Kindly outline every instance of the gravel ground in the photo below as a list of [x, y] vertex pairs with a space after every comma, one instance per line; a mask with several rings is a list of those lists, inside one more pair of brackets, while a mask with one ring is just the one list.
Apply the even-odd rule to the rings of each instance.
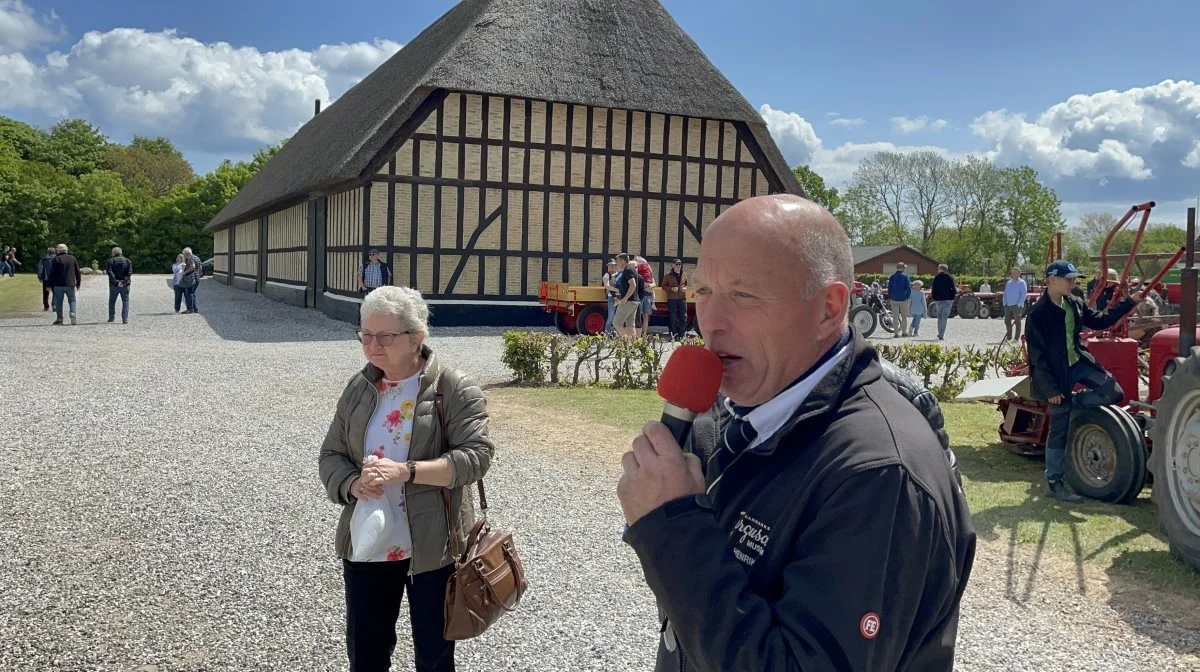
[[[164, 278], [138, 278], [130, 325], [106, 324], [106, 290], [102, 280], [87, 280], [80, 297], [80, 326], [51, 327], [48, 313], [0, 319], [0, 366], [8, 373], [0, 400], [0, 416], [14, 424], [0, 450], [0, 629], [0, 670], [344, 670], [342, 582], [331, 545], [338, 507], [327, 501], [317, 477], [316, 453], [344, 382], [362, 363], [350, 326], [206, 281], [199, 292], [201, 315], [175, 315]], [[521, 608], [480, 639], [459, 645], [460, 670], [650, 670], [655, 644], [654, 607], [634, 555], [620, 542], [621, 518], [614, 494], [619, 453], [628, 437], [607, 436], [598, 450], [588, 431], [552, 439], [538, 410], [495, 404], [494, 433], [500, 447], [487, 480], [495, 525], [516, 531], [531, 587]], [[960, 629], [960, 670], [1200, 670], [1200, 634], [1170, 616], [1143, 612], [1074, 585], [1075, 572], [984, 541]], [[497, 329], [436, 329], [430, 344], [449, 360], [482, 380], [505, 378]], [[395, 669], [411, 669], [410, 644], [402, 625]]]

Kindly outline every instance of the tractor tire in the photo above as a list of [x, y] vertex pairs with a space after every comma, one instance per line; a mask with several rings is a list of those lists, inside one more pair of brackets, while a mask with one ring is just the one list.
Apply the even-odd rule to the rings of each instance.
[[956, 300], [957, 311], [959, 316], [965, 319], [976, 319], [983, 305], [981, 300], [974, 293], [965, 293]]
[[598, 305], [588, 305], [579, 312], [576, 317], [576, 327], [577, 331], [580, 335], [589, 336], [603, 334], [607, 323], [607, 307]]
[[991, 316], [991, 310], [987, 304], [981, 302], [978, 313], [978, 319], [989, 319]]
[[554, 323], [556, 327], [563, 335], [571, 336], [578, 335], [576, 317], [567, 313], [555, 311], [554, 316]]
[[1140, 473], [1140, 478], [1136, 475], [1130, 484], [1130, 488], [1121, 499], [1121, 503], [1132, 503], [1136, 501], [1146, 486], [1149, 479], [1150, 473], [1148, 466], [1150, 452], [1146, 440], [1145, 430], [1129, 412], [1120, 409], [1116, 415], [1125, 425], [1127, 429], [1127, 435], [1134, 444], [1140, 447], [1142, 454], [1142, 462], [1145, 466]]
[[1143, 437], [1134, 437], [1127, 423], [1119, 417], [1124, 411], [1116, 406], [1105, 406], [1094, 409], [1082, 409], [1071, 414], [1065, 462], [1064, 479], [1076, 493], [1095, 500], [1118, 504], [1126, 504], [1133, 500], [1130, 493], [1144, 483], [1146, 466], [1146, 452]]
[[853, 307], [849, 313], [849, 322], [854, 325], [864, 338], [868, 337], [874, 332], [878, 325], [878, 319], [874, 311], [866, 304]]
[[1176, 358], [1176, 367], [1172, 374], [1163, 378], [1163, 391], [1156, 405], [1156, 418], [1150, 429], [1153, 448], [1149, 464], [1155, 480], [1150, 496], [1158, 508], [1159, 526], [1167, 536], [1171, 554], [1193, 570], [1200, 571], [1200, 347], [1193, 347], [1187, 358]]

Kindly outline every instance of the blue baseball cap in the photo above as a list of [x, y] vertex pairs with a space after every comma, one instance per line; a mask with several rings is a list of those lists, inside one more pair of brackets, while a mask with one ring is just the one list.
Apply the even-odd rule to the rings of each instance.
[[1074, 264], [1063, 260], [1056, 260], [1049, 265], [1046, 269], [1046, 277], [1055, 276], [1065, 278], [1076, 278], [1084, 276], [1078, 272]]

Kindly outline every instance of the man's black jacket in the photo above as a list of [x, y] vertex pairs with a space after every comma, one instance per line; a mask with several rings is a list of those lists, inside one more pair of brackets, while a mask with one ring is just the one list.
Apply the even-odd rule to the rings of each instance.
[[729, 415], [721, 404], [697, 420], [687, 447], [707, 465], [708, 494], [677, 499], [641, 518], [626, 531], [625, 539], [638, 554], [648, 585], [657, 597], [663, 624], [656, 670], [724, 671], [729, 670], [952, 670], [960, 601], [972, 568], [976, 536], [964, 496], [958, 487], [940, 443], [922, 414], [884, 379], [876, 350], [852, 328], [849, 354], [826, 375], [782, 429], [764, 443], [732, 459], [709, 459]]
[[130, 260], [123, 256], [110, 258], [107, 262], [105, 270], [110, 280], [110, 285], [115, 286], [121, 281], [126, 285], [130, 284], [132, 272], [132, 264]]
[[[1031, 394], [1036, 399], [1045, 400], [1058, 395], [1070, 395], [1072, 387], [1067, 354], [1067, 337], [1064, 310], [1052, 302], [1049, 292], [1044, 292], [1028, 313], [1026, 327], [1026, 339], [1031, 379]], [[1097, 312], [1088, 307], [1085, 302], [1072, 294], [1063, 296], [1063, 306], [1075, 313], [1074, 328], [1071, 340], [1080, 357], [1098, 366], [1094, 357], [1080, 341], [1081, 328], [1085, 326], [1093, 330], [1103, 330], [1115, 324], [1137, 305], [1128, 296], [1104, 313]]]
[[957, 289], [953, 276], [945, 272], [940, 272], [934, 278], [931, 284], [931, 297], [933, 301], [952, 300], [956, 297]]
[[81, 287], [82, 275], [77, 259], [69, 253], [58, 253], [51, 262], [47, 284], [56, 287], [64, 287], [73, 286], [77, 288]]

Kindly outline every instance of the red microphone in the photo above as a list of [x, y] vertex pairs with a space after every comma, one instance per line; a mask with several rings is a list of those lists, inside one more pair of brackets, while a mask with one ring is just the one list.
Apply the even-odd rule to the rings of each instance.
[[661, 422], [669, 428], [678, 444], [683, 446], [697, 415], [708, 411], [716, 401], [723, 374], [723, 366], [719, 357], [703, 347], [694, 345], [684, 345], [677, 348], [670, 356], [658, 383], [657, 392], [665, 401]]

